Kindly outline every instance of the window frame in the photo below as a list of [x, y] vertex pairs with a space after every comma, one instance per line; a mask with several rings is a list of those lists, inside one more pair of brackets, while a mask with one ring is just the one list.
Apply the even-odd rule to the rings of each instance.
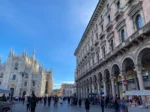
[[15, 74], [12, 76], [12, 80], [16, 80], [16, 75]]
[[[136, 29], [138, 30], [142, 28], [144, 26], [142, 16], [139, 14], [138, 13], [135, 17], [135, 21]], [[141, 20], [140, 21], [141, 23], [142, 21], [142, 25], [141, 27], [139, 21], [139, 17], [138, 19], [139, 16]]]
[[[125, 28], [122, 28], [120, 31], [120, 33], [121, 41], [124, 42], [127, 40], [127, 36], [126, 33]], [[124, 31], [124, 33], [125, 39], [122, 38], [124, 38], [122, 34], [122, 31]]]

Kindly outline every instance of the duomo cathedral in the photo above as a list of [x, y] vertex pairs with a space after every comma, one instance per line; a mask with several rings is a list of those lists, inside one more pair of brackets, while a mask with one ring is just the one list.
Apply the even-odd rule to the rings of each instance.
[[[27, 54], [27, 52], [23, 52], [22, 55], [15, 54], [14, 51], [15, 50], [10, 50], [8, 58], [4, 63], [0, 63], [0, 85], [1, 85], [9, 89], [10, 89], [11, 93], [9, 94], [12, 96], [22, 96], [24, 95], [29, 96], [34, 92], [36, 96], [39, 96], [50, 95], [52, 91], [53, 86], [52, 75], [52, 70], [46, 71], [43, 66], [40, 66], [38, 61], [35, 59], [35, 55], [36, 51], [34, 49], [33, 54], [30, 58]], [[2, 59], [3, 58], [0, 58], [0, 62]]]

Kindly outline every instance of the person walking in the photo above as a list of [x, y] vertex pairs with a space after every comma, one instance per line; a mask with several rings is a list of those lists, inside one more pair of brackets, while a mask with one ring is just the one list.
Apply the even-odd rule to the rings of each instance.
[[68, 105], [70, 105], [70, 97], [68, 97]]
[[48, 106], [50, 106], [51, 102], [51, 97], [49, 95], [48, 100]]
[[44, 106], [46, 106], [47, 102], [47, 97], [45, 95], [44, 100]]
[[27, 100], [26, 109], [27, 111], [30, 110], [30, 97], [28, 97]]
[[37, 99], [34, 93], [32, 93], [31, 101], [30, 102], [31, 108], [31, 112], [35, 112], [36, 105], [37, 101]]
[[101, 106], [102, 112], [104, 112], [104, 97], [102, 97], [101, 102]]
[[85, 106], [86, 112], [89, 112], [90, 108], [90, 102], [87, 98], [85, 101]]
[[115, 112], [119, 112], [119, 105], [116, 99], [114, 105]]
[[78, 104], [79, 102], [79, 106], [81, 109], [82, 101], [80, 98], [79, 100]]

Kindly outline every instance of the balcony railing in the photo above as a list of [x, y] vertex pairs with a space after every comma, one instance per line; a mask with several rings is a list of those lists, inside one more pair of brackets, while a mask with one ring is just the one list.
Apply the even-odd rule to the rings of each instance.
[[136, 40], [144, 35], [150, 34], [150, 22], [148, 23], [142, 28], [131, 35], [125, 42], [118, 45], [114, 50], [115, 51], [110, 52], [106, 55], [105, 59], [101, 59], [94, 65], [83, 74], [79, 76], [76, 80], [77, 80], [84, 76], [88, 73], [90, 72], [98, 66], [102, 64], [102, 63], [110, 58], [116, 54], [127, 46], [130, 45], [132, 45], [133, 42], [136, 41]]

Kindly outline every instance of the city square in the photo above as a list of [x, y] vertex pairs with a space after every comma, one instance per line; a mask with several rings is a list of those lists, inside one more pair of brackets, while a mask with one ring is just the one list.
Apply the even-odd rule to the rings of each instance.
[[[50, 107], [48, 106], [44, 107], [44, 105], [42, 104], [38, 104], [36, 110], [36, 112], [85, 112], [84, 104], [83, 106], [82, 104], [82, 108], [70, 106], [69, 107], [67, 103], [62, 104], [64, 105], [60, 105], [60, 104], [56, 107], [52, 106], [54, 105], [52, 103]], [[20, 103], [18, 104], [16, 104], [15, 107], [14, 112], [26, 112], [26, 105], [24, 105]], [[91, 106], [91, 107], [90, 111], [93, 112], [100, 112], [101, 110], [100, 106]], [[104, 111], [109, 112], [114, 112], [111, 110], [107, 109]]]

